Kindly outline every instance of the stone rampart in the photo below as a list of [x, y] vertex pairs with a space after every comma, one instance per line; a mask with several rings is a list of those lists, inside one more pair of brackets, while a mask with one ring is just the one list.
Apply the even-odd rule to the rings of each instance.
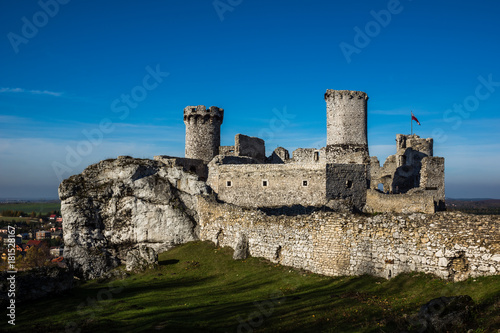
[[500, 274], [500, 216], [477, 216], [453, 212], [442, 212], [434, 214], [381, 214], [374, 216], [357, 215], [348, 213], [316, 212], [307, 215], [287, 216], [269, 216], [258, 210], [244, 209], [233, 205], [217, 203], [209, 199], [202, 198], [198, 200], [199, 208], [199, 239], [212, 241], [220, 246], [234, 247], [240, 242], [242, 237], [247, 240], [249, 254], [256, 257], [263, 257], [273, 262], [304, 269], [317, 273], [334, 276], [369, 274], [389, 278], [404, 272], [418, 272], [431, 273], [443, 278], [458, 281], [471, 277]]
[[436, 210], [433, 196], [429, 195], [424, 192], [399, 194], [385, 194], [378, 191], [378, 190], [369, 189], [367, 190], [365, 211], [371, 213], [382, 212], [405, 213], [417, 212], [426, 213], [434, 213]]

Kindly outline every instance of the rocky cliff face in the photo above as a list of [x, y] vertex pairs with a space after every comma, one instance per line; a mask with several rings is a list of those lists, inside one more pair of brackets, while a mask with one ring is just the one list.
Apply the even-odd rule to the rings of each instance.
[[82, 174], [73, 176], [63, 181], [59, 188], [59, 196], [62, 202], [62, 208], [65, 249], [64, 255], [76, 270], [85, 278], [93, 278], [101, 276], [114, 267], [122, 263], [126, 263], [127, 253], [131, 250], [146, 246], [158, 251], [167, 249], [175, 245], [197, 239], [197, 194], [207, 194], [209, 190], [204, 182], [198, 180], [196, 175], [186, 172], [180, 167], [167, 166], [159, 161], [135, 159], [130, 157], [119, 157], [118, 159], [102, 161], [86, 168]]

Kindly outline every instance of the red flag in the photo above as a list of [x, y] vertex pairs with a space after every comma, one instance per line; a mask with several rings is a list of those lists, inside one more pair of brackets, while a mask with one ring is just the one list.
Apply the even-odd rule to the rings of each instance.
[[411, 113], [411, 119], [416, 121], [418, 125], [421, 125], [417, 118], [416, 118], [412, 112]]

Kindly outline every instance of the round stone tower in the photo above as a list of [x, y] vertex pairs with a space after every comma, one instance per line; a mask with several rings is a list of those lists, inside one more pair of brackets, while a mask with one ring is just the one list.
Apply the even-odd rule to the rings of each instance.
[[218, 154], [220, 143], [220, 127], [223, 121], [223, 116], [224, 110], [220, 108], [213, 106], [207, 109], [204, 105], [198, 106], [187, 106], [184, 110], [184, 121], [186, 128], [185, 158], [200, 159], [208, 163], [211, 160]]
[[327, 137], [326, 158], [328, 162], [333, 163], [347, 164], [351, 163], [362, 164], [369, 164], [369, 156], [367, 138], [367, 103], [368, 97], [365, 92], [344, 90], [328, 90], [325, 94], [325, 100], [327, 104]]

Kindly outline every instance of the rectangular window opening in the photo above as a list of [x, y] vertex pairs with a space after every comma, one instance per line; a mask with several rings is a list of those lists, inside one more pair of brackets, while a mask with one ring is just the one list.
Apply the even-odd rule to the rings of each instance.
[[232, 186], [232, 182], [230, 181], [226, 181], [226, 185], [227, 187], [231, 187]]
[[316, 151], [314, 153], [314, 161], [318, 161], [319, 159], [319, 153], [320, 152]]
[[309, 186], [308, 185], [308, 181], [307, 180], [303, 180], [302, 185], [305, 187]]
[[263, 187], [267, 187], [268, 185], [268, 181], [266, 180], [262, 180], [262, 185]]

